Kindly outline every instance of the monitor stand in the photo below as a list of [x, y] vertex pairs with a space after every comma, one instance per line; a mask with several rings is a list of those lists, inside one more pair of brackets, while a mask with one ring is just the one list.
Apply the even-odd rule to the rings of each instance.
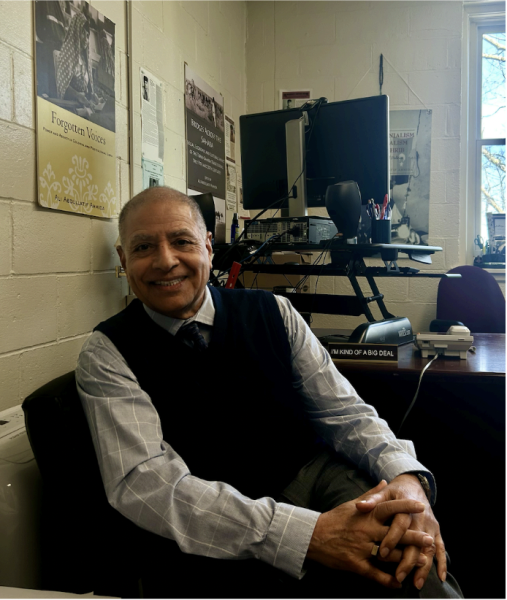
[[305, 120], [303, 117], [289, 121], [285, 124], [286, 132], [286, 151], [289, 204], [288, 215], [284, 215], [282, 211], [282, 216], [295, 217], [300, 217], [307, 216], [307, 199], [305, 157]]
[[354, 330], [349, 338], [349, 342], [354, 343], [376, 343], [400, 345], [413, 342], [414, 338], [412, 327], [407, 317], [399, 317], [373, 322], [366, 322], [361, 324]]
[[345, 342], [352, 343], [391, 344], [398, 346], [413, 342], [414, 338], [412, 327], [409, 320], [405, 317], [386, 319], [381, 321], [361, 323], [349, 336], [329, 334], [319, 337], [319, 341], [325, 346], [330, 343], [341, 343]]

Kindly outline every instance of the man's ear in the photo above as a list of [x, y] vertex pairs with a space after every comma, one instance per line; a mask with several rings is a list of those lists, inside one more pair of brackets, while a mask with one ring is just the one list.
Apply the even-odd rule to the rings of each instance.
[[117, 246], [116, 249], [120, 259], [121, 265], [124, 271], [126, 271], [126, 257], [122, 247], [121, 246]]
[[212, 236], [211, 232], [207, 232], [206, 237], [206, 241], [205, 243], [209, 258], [210, 263], [210, 267], [211, 267], [212, 261], [213, 252], [212, 245]]

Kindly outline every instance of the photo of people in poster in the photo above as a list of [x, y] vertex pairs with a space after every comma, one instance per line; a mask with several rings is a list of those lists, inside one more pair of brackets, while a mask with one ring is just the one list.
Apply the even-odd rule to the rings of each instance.
[[42, 207], [106, 218], [118, 215], [119, 203], [116, 192], [115, 105], [115, 24], [83, 0], [53, 1], [35, 0], [34, 5], [37, 97], [37, 166], [38, 202]]
[[223, 103], [223, 97], [194, 72], [185, 64], [185, 95], [187, 151], [187, 188], [204, 193], [210, 192], [216, 197], [225, 201], [226, 195], [225, 150], [225, 123]]
[[36, 50], [37, 68], [37, 95], [52, 103], [111, 131], [115, 132], [115, 75], [114, 24], [85, 1], [46, 1], [36, 0], [35, 5]]

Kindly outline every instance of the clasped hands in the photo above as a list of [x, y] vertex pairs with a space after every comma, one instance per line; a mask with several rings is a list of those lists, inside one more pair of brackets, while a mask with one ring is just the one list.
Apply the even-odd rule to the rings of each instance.
[[[351, 571], [376, 581], [381, 585], [391, 588], [400, 588], [402, 582], [414, 568], [414, 585], [420, 590], [424, 584], [435, 556], [438, 564], [437, 569], [440, 579], [445, 582], [446, 572], [446, 562], [445, 549], [438, 524], [417, 478], [409, 473], [397, 477], [389, 484], [383, 480], [373, 489], [354, 500], [345, 503], [328, 512], [321, 514], [318, 520], [308, 549], [307, 558], [335, 569]], [[394, 576], [380, 569], [382, 562], [398, 563]], [[381, 546], [377, 557], [373, 558], [370, 553], [375, 543]]]

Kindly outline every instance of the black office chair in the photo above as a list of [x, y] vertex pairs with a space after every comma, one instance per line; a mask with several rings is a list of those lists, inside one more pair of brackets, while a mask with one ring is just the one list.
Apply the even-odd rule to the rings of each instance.
[[[265, 579], [254, 580], [248, 571], [242, 572], [245, 561], [222, 561], [182, 553], [175, 542], [139, 528], [109, 505], [102, 482], [99, 468], [88, 425], [77, 391], [74, 370], [51, 381], [28, 396], [22, 404], [28, 437], [42, 478], [43, 490], [42, 525], [42, 589], [82, 594], [93, 591], [97, 595], [131, 598], [174, 597], [178, 598], [213, 597], [227, 598], [250, 597], [272, 598], [272, 582], [277, 583], [278, 573], [263, 563], [258, 563], [259, 574]], [[230, 562], [236, 563], [236, 573], [231, 577]], [[186, 591], [181, 585], [182, 581], [193, 583]], [[203, 591], [195, 596], [195, 589]]]
[[48, 383], [31, 394], [23, 403], [27, 434], [42, 478], [43, 490], [42, 525], [42, 589], [78, 593], [94, 592], [98, 594], [125, 597], [140, 597], [140, 568], [138, 560], [143, 544], [135, 542], [145, 533], [111, 507], [107, 501], [87, 422], [76, 389], [75, 375], [72, 371]]

